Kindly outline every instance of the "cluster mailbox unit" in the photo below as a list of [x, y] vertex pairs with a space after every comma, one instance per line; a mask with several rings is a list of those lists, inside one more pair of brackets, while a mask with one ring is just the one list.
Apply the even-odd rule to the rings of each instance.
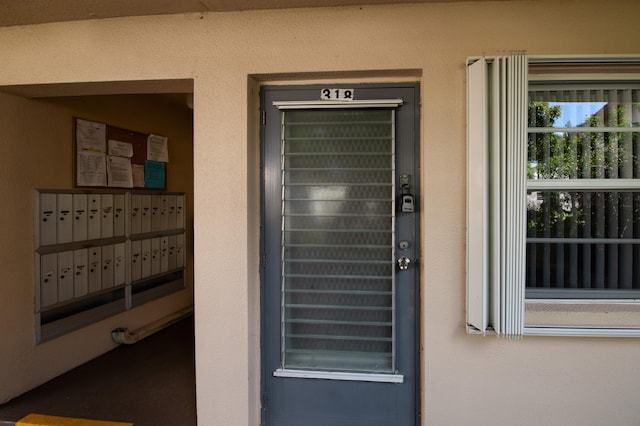
[[36, 279], [35, 293], [36, 341], [41, 342], [184, 288], [185, 282], [185, 193], [139, 191], [37, 190], [35, 197], [35, 242], [34, 246]]

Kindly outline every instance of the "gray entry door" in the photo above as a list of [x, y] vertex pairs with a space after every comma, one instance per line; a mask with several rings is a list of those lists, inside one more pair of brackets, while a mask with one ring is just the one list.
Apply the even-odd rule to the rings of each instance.
[[386, 85], [263, 87], [260, 100], [263, 113], [262, 152], [262, 372], [263, 425], [368, 425], [414, 425], [418, 419], [418, 331], [417, 240], [418, 148], [419, 92], [417, 84]]

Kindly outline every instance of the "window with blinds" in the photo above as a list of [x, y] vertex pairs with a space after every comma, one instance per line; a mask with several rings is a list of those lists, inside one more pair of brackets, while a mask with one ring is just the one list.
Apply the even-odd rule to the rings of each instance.
[[282, 112], [282, 308], [281, 316], [282, 362], [283, 368], [329, 371], [390, 373], [394, 371], [394, 187], [395, 141], [394, 110], [386, 108], [286, 110]]
[[636, 313], [640, 292], [640, 59], [637, 55], [615, 57], [529, 57], [513, 52], [507, 55], [469, 59], [467, 67], [467, 332], [473, 333], [495, 332], [499, 337], [518, 338], [523, 335], [586, 336], [640, 336], [635, 314], [618, 321], [609, 314], [622, 305]]
[[639, 85], [610, 84], [550, 85], [537, 83], [529, 86], [527, 166], [527, 268], [526, 275], [527, 297], [578, 298], [628, 297], [640, 295], [640, 91]]

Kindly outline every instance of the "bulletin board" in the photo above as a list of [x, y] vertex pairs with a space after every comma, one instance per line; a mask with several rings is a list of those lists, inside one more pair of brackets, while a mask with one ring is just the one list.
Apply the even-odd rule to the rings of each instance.
[[168, 138], [163, 136], [138, 132], [113, 126], [103, 123], [78, 118], [74, 118], [75, 160], [75, 187], [129, 188], [166, 189], [166, 165], [169, 161], [168, 154]]

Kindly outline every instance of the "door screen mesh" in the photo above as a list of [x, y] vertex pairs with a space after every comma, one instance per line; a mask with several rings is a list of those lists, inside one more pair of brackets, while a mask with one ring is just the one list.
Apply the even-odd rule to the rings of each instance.
[[282, 112], [282, 358], [283, 368], [338, 371], [373, 372], [392, 372], [394, 368], [394, 198], [395, 131], [393, 109], [347, 109], [330, 110], [290, 110]]

